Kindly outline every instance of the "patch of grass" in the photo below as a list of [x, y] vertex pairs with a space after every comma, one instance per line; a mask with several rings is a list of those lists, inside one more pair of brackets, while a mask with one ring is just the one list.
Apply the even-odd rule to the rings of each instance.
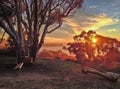
[[64, 62], [63, 65], [64, 68], [72, 68], [76, 67], [76, 64], [74, 63], [68, 62]]
[[[40, 65], [41, 70], [43, 70], [45, 72], [61, 72], [59, 71], [63, 72], [62, 71], [64, 72], [65, 70], [69, 70], [68, 71], [74, 68], [75, 70], [77, 65], [78, 64], [66, 61], [59, 60], [55, 59], [52, 60], [48, 59], [39, 59], [41, 58], [37, 59], [37, 61], [36, 61], [38, 65]], [[40, 69], [39, 68], [39, 70], [40, 70]]]
[[0, 57], [0, 64], [15, 64], [17, 62], [16, 57], [11, 57], [7, 56], [5, 57]]
[[[7, 70], [9, 71], [3, 70], [1, 74], [1, 70], [0, 72], [0, 89], [120, 89], [120, 81], [119, 81], [116, 83], [110, 82], [105, 80], [98, 76], [91, 74], [86, 75], [81, 72], [80, 73], [81, 67], [81, 66], [73, 62], [57, 60], [43, 59], [37, 59], [35, 64], [33, 66], [29, 66], [23, 67], [23, 68], [20, 72], [16, 71]], [[16, 58], [11, 59], [10, 57], [6, 57], [8, 58], [4, 58], [4, 60], [10, 59], [12, 60]], [[1, 60], [1, 56], [0, 58]]]

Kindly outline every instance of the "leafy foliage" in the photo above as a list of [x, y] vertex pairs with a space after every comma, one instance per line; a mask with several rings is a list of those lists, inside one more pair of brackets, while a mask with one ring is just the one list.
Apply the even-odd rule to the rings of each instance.
[[120, 47], [120, 43], [117, 39], [106, 37], [96, 34], [96, 33], [97, 32], [89, 30], [91, 31], [86, 32], [84, 31], [80, 33], [82, 34], [74, 36], [73, 39], [74, 39], [74, 43], [68, 43], [67, 48], [67, 50], [71, 53], [75, 54], [78, 62], [83, 65], [89, 66], [102, 67], [113, 68], [117, 67], [117, 64], [120, 60], [119, 61], [120, 54], [120, 50], [119, 52]]

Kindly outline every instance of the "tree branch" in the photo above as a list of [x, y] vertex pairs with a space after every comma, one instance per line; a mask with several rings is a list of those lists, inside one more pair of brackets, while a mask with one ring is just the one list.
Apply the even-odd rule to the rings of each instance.
[[46, 24], [46, 25], [42, 34], [40, 41], [38, 45], [38, 50], [37, 51], [40, 49], [44, 42], [44, 41], [48, 27], [49, 25]]
[[[29, 27], [28, 25], [29, 29], [29, 34], [31, 34], [32, 28], [32, 21], [31, 17], [30, 12], [27, 1], [25, 0], [26, 10], [27, 19], [28, 23]], [[32, 11], [31, 12], [32, 14]]]
[[22, 23], [25, 27], [25, 28], [29, 29], [29, 28], [26, 22], [24, 22], [26, 21], [22, 19], [21, 21]]
[[8, 15], [5, 9], [4, 10], [4, 6], [2, 7], [1, 8], [2, 13], [3, 11], [4, 16], [3, 17], [10, 28], [11, 30], [17, 38], [18, 38], [18, 37], [13, 26], [12, 25], [11, 21], [9, 20]]
[[54, 28], [49, 31], [46, 32], [49, 33], [50, 33], [58, 29], [62, 24], [63, 23], [60, 24]]
[[17, 21], [18, 31], [18, 35], [20, 39], [21, 42], [22, 38], [22, 31], [21, 18], [22, 15], [20, 14], [22, 13], [21, 10], [21, 0], [20, 2], [17, 0], [15, 0], [16, 11]]
[[0, 19], [0, 24], [2, 28], [3, 28], [5, 32], [9, 34], [9, 35], [13, 40], [16, 46], [17, 45], [19, 44], [19, 39], [18, 41], [14, 33], [10, 30], [8, 29], [10, 28], [7, 28], [4, 22]]

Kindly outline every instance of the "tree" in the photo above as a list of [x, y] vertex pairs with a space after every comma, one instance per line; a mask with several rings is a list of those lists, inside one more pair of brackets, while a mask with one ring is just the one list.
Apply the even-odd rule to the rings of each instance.
[[62, 25], [63, 19], [68, 17], [76, 9], [80, 7], [83, 1], [84, 0], [1, 0], [0, 3], [0, 27], [10, 36], [14, 43], [16, 47], [17, 51], [17, 57], [18, 63], [22, 62], [26, 57], [26, 56], [35, 61], [37, 53], [42, 46], [43, 45], [46, 34], [50, 33], [56, 30]]
[[117, 40], [117, 39], [106, 37], [96, 34], [96, 33], [97, 32], [89, 30], [91, 31], [86, 32], [84, 31], [80, 33], [80, 34], [73, 37], [73, 39], [76, 41], [72, 43], [68, 43], [67, 47], [66, 48], [69, 52], [75, 54], [77, 61], [78, 62], [82, 65], [89, 66], [100, 67], [113, 68], [117, 67], [117, 63], [120, 61], [119, 57], [120, 59], [120, 50], [119, 52], [120, 45], [120, 41]]

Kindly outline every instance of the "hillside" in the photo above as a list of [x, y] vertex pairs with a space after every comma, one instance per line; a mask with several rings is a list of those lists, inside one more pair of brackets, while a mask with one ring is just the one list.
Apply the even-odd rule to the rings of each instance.
[[35, 64], [31, 67], [23, 67], [22, 71], [13, 71], [13, 69], [9, 67], [3, 67], [5, 66], [0, 67], [0, 89], [120, 89], [120, 77], [117, 83], [115, 82], [111, 82], [104, 79], [99, 76], [92, 74], [87, 75], [82, 73], [81, 70], [81, 66], [78, 64], [72, 62], [57, 60], [39, 59], [36, 64]]
[[51, 60], [55, 59], [68, 60], [76, 60], [75, 56], [62, 52], [64, 51], [59, 50], [55, 51], [51, 50], [47, 50], [45, 49], [41, 51], [40, 51], [37, 56], [38, 58], [42, 58], [51, 59]]

